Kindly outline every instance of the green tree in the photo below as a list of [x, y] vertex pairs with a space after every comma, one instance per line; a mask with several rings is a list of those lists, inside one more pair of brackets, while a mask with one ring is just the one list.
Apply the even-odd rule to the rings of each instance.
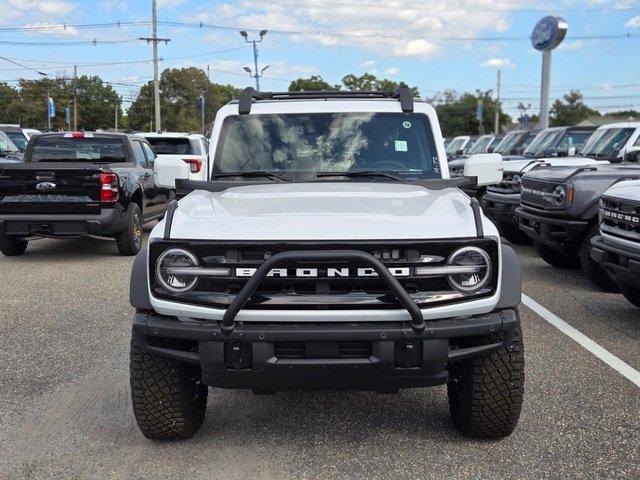
[[559, 99], [555, 101], [550, 111], [550, 122], [551, 126], [565, 126], [574, 125], [590, 117], [596, 116], [600, 116], [599, 112], [587, 106], [583, 101], [583, 96], [581, 92], [577, 90], [570, 90], [570, 92], [564, 95], [562, 100]]
[[476, 116], [478, 104], [482, 103], [483, 107], [482, 124], [486, 133], [493, 131], [496, 108], [500, 109], [499, 127], [501, 128], [511, 123], [511, 118], [503, 112], [501, 108], [492, 97], [492, 90], [478, 91], [474, 94], [466, 92], [460, 96], [453, 91], [446, 91], [441, 94], [436, 95], [435, 105], [443, 136], [451, 136], [480, 133], [480, 123]]
[[326, 82], [320, 75], [314, 75], [308, 78], [300, 78], [293, 80], [289, 86], [288, 91], [292, 92], [307, 91], [316, 91], [337, 90], [341, 89], [339, 85], [335, 85], [333, 86]]
[[[162, 129], [166, 131], [201, 131], [201, 97], [204, 96], [205, 106], [205, 130], [209, 129], [217, 110], [231, 100], [239, 96], [240, 90], [230, 85], [211, 84], [208, 79], [205, 72], [195, 67], [177, 69], [167, 69], [162, 72], [160, 82], [162, 118]], [[149, 82], [141, 87], [136, 99], [131, 105], [128, 111], [127, 126], [134, 130], [148, 131], [152, 129], [154, 116], [153, 97], [153, 84]]]
[[[392, 91], [399, 87], [410, 87], [403, 81], [398, 82], [387, 79], [379, 79], [374, 75], [369, 73], [365, 73], [360, 76], [349, 74], [342, 78], [342, 82], [346, 89], [357, 91]], [[415, 95], [419, 97], [420, 95], [418, 88], [415, 86], [410, 88], [412, 88]]]
[[[26, 127], [32, 127], [43, 129], [47, 129], [47, 94], [54, 100], [56, 107], [56, 116], [51, 119], [52, 130], [64, 130], [68, 128], [65, 117], [65, 107], [72, 104], [73, 92], [73, 83], [71, 79], [58, 77], [33, 80], [21, 79], [18, 84], [18, 88], [14, 90], [11, 100], [3, 111], [2, 120], [8, 123], [19, 123]], [[114, 126], [116, 109], [122, 115], [120, 98], [112, 86], [105, 83], [97, 76], [82, 76], [77, 79], [76, 85], [78, 102], [78, 128], [85, 130], [107, 129]], [[0, 97], [4, 97], [5, 89], [0, 88]]]

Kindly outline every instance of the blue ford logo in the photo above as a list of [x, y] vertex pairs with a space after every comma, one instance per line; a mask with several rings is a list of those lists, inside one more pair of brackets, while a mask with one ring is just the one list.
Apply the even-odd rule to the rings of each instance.
[[538, 50], [550, 50], [558, 46], [564, 40], [568, 26], [566, 21], [560, 17], [546, 16], [537, 23], [531, 35], [531, 42], [533, 47]]
[[41, 182], [36, 185], [36, 189], [42, 191], [48, 191], [53, 190], [56, 188], [56, 184], [51, 182]]

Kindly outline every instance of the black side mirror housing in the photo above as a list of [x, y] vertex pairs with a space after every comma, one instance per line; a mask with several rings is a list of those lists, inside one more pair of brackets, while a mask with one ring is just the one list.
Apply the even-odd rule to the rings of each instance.
[[635, 151], [626, 152], [624, 159], [625, 162], [631, 162], [635, 163], [640, 162], [640, 150], [633, 150]]

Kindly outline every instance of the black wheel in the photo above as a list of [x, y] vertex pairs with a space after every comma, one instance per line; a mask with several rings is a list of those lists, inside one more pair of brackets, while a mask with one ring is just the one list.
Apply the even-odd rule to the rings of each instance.
[[554, 267], [563, 269], [572, 268], [579, 268], [580, 264], [579, 259], [575, 256], [568, 255], [540, 243], [534, 241], [534, 246], [538, 254], [545, 262]]
[[[173, 440], [190, 438], [197, 432], [203, 422], [205, 416], [208, 388], [200, 383], [200, 372], [197, 367], [143, 352], [132, 335], [130, 358], [130, 380], [133, 410], [138, 425], [145, 437], [155, 440]], [[183, 348], [178, 342], [165, 339], [150, 339], [152, 345], [174, 348]]]
[[137, 204], [132, 203], [127, 209], [124, 215], [125, 217], [125, 229], [115, 236], [119, 253], [124, 256], [130, 256], [135, 255], [140, 251], [142, 243], [142, 216], [140, 208]]
[[[510, 435], [516, 427], [521, 411], [524, 389], [524, 349], [519, 329], [514, 336], [512, 345], [486, 356], [453, 363], [451, 370], [452, 379], [448, 385], [448, 395], [450, 411], [453, 423], [463, 435], [474, 438], [487, 439], [497, 439]], [[468, 341], [462, 346], [466, 347], [498, 342], [502, 339], [497, 333]]]
[[529, 245], [533, 243], [530, 237], [529, 237], [516, 226], [511, 225], [502, 223], [499, 223], [498, 227], [502, 237], [514, 244], [521, 245]]
[[626, 282], [621, 281], [618, 282], [620, 291], [626, 299], [636, 307], [640, 308], [640, 287]]
[[23, 254], [26, 250], [28, 245], [28, 241], [14, 236], [6, 236], [2, 235], [0, 238], [0, 251], [6, 256], [18, 256]]
[[590, 252], [591, 248], [591, 239], [599, 233], [597, 226], [593, 225], [587, 233], [579, 251], [578, 256], [582, 270], [592, 283], [605, 292], [618, 293], [620, 290], [614, 276], [600, 264], [593, 259]]

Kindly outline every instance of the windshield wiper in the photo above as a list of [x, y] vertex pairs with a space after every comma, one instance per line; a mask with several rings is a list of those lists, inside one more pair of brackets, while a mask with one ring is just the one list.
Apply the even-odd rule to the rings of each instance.
[[336, 172], [318, 172], [315, 176], [320, 178], [323, 177], [341, 176], [348, 177], [375, 177], [375, 176], [388, 178], [396, 181], [400, 181], [404, 182], [408, 180], [403, 177], [386, 172], [382, 171], [376, 171], [373, 170], [369, 171], [358, 171]]
[[226, 178], [229, 177], [264, 177], [276, 180], [288, 182], [293, 181], [289, 178], [285, 177], [273, 172], [263, 171], [238, 171], [234, 172], [213, 173], [212, 177]]

